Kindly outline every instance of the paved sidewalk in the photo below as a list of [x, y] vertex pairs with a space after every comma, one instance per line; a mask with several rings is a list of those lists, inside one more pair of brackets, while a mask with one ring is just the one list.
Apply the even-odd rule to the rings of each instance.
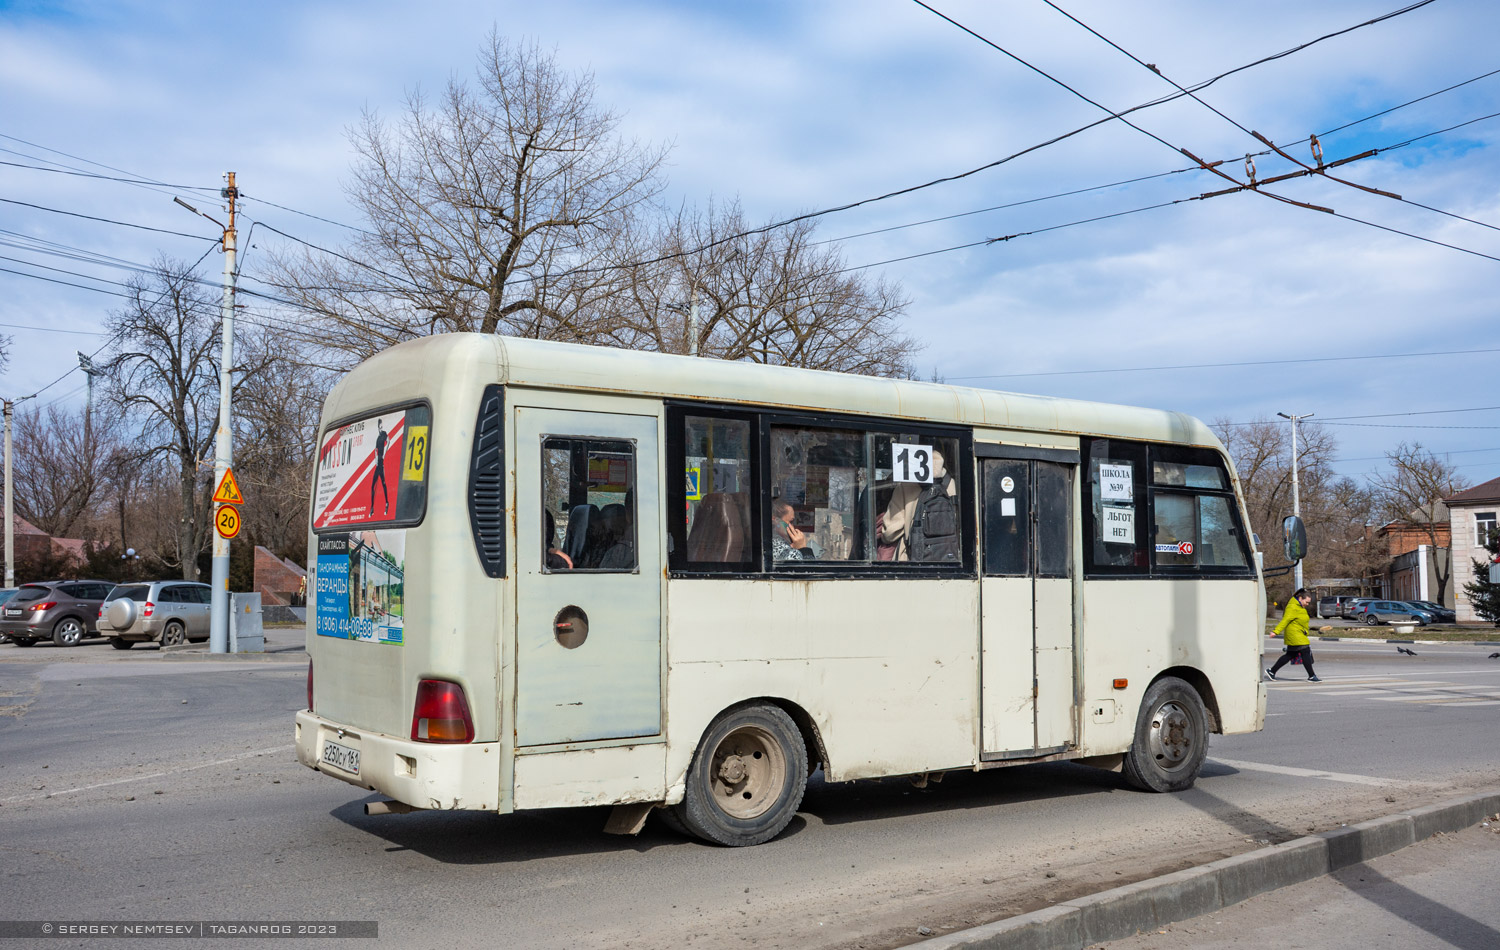
[[[1299, 937], [1313, 911], [1308, 889], [1327, 885], [1330, 874], [1359, 885], [1392, 884], [1382, 898], [1392, 904], [1419, 908], [1429, 921], [1426, 932], [1443, 940], [1433, 946], [1500, 947], [1500, 934], [1489, 922], [1500, 915], [1471, 916], [1467, 911], [1488, 901], [1500, 850], [1493, 846], [1493, 828], [1500, 828], [1500, 789], [1494, 789], [1287, 841], [1286, 842], [928, 940], [916, 945], [925, 950], [1078, 950], [1085, 947], [1112, 947], [1145, 937], [1167, 938], [1198, 921], [1233, 912], [1242, 904], [1255, 899], [1270, 931], [1260, 934], [1257, 942], [1223, 943], [1216, 946], [1342, 947]], [[1450, 905], [1383, 877], [1369, 863], [1432, 841], [1435, 836], [1453, 837], [1476, 830], [1487, 847], [1479, 852], [1485, 874], [1467, 865], [1454, 872], [1457, 879], [1469, 882], [1460, 904]], [[1129, 944], [1130, 950], [1208, 946], [1203, 933], [1193, 932], [1184, 944], [1147, 943]], [[1429, 945], [1383, 939], [1346, 946], [1404, 947]], [[1465, 942], [1448, 943], [1448, 931], [1463, 933]], [[1236, 930], [1224, 939], [1238, 940], [1245, 936]], [[1323, 936], [1338, 937], [1336, 923]]]
[[1363, 862], [1321, 878], [1259, 896], [1223, 910], [1121, 940], [1091, 945], [1109, 950], [1226, 950], [1230, 948], [1316, 948], [1320, 950], [1366, 950], [1370, 948], [1461, 948], [1465, 950], [1492, 950], [1500, 945], [1500, 902], [1495, 899], [1495, 882], [1500, 879], [1500, 824], [1437, 835], [1397, 852]]

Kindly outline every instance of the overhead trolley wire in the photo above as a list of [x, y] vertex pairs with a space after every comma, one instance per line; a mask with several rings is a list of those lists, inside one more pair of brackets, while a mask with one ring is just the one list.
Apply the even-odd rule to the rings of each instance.
[[[1320, 153], [1316, 153], [1317, 167], [1309, 166], [1293, 158], [1262, 135], [1248, 128], [1211, 105], [1167, 76], [1157, 67], [1147, 63], [1058, 6], [1053, 0], [1043, 0], [1047, 5], [1144, 68], [1156, 75], [1236, 127], [1259, 141], [1269, 146], [1277, 154], [1300, 166], [1308, 173], [1316, 173], [1336, 182], [1402, 202], [1418, 205], [1416, 202], [1409, 202], [1401, 196], [1344, 180], [1328, 175]], [[1476, 256], [1500, 262], [1499, 257], [1419, 235], [1393, 227], [1382, 225], [1338, 212], [1332, 209], [1293, 200], [1266, 190], [1258, 186], [1255, 180], [1253, 167], [1248, 169], [1250, 181], [1248, 186], [1217, 169], [1217, 162], [1212, 165], [1200, 161], [1200, 164], [1206, 169], [1234, 183], [1242, 190], [1250, 190], [1275, 200], [1330, 214], [1339, 218], [1364, 225]], [[1378, 19], [1387, 19], [1391, 16], [1417, 9], [1433, 1], [1423, 0], [1394, 13]], [[1396, 148], [1404, 147], [1426, 135], [1413, 138], [1391, 147]], [[1463, 217], [1423, 205], [1418, 206], [1457, 218]], [[943, 17], [978, 38], [979, 35], [946, 17]], [[1196, 160], [1196, 156], [1184, 149], [1178, 149], [1181, 153]], [[1376, 154], [1378, 150], [1370, 150], [1359, 157], [1367, 157]], [[1160, 142], [1164, 140], [1152, 133], [1146, 132], [1148, 136]], [[1203, 196], [1206, 197], [1227, 193], [1222, 191]], [[1462, 125], [1470, 124], [1489, 117], [1483, 117]], [[927, 7], [921, 0], [913, 0], [918, 4]], [[1126, 124], [1141, 131], [1137, 126], [1127, 122]], [[1247, 154], [1247, 167], [1250, 158]], [[1483, 224], [1474, 220], [1472, 223]], [[1072, 89], [1064, 84], [1064, 88]], [[1017, 58], [1012, 54], [1008, 53], [1013, 58]]]

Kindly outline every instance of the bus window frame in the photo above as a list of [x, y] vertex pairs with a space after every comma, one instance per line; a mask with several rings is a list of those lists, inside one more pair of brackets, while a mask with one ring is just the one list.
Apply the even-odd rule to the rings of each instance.
[[[1229, 579], [1242, 580], [1256, 576], [1240, 503], [1227, 459], [1214, 448], [1137, 440], [1086, 436], [1082, 439], [1081, 478], [1085, 479], [1081, 487], [1084, 555], [1084, 578], [1090, 580], [1166, 579], [1199, 580]], [[1155, 552], [1156, 498], [1158, 493], [1186, 496], [1215, 495], [1228, 500], [1235, 535], [1245, 564], [1240, 566], [1158, 565]], [[1098, 530], [1092, 504], [1093, 465], [1092, 442], [1104, 438], [1112, 446], [1128, 446], [1131, 453], [1143, 451], [1144, 461], [1135, 481], [1136, 554], [1145, 556], [1145, 565], [1100, 565], [1093, 561], [1094, 533]], [[1157, 485], [1152, 474], [1156, 462], [1209, 466], [1219, 471], [1226, 487], [1219, 489]]]
[[[1241, 579], [1254, 576], [1253, 559], [1249, 549], [1238, 499], [1227, 461], [1221, 454], [1211, 448], [1170, 444], [1148, 443], [1148, 460], [1149, 506], [1146, 523], [1152, 533], [1146, 542], [1152, 576], [1170, 578], [1230, 578]], [[1193, 498], [1196, 529], [1201, 535], [1201, 508], [1195, 499], [1205, 496], [1216, 496], [1227, 499], [1232, 523], [1232, 533], [1238, 543], [1243, 566], [1158, 564], [1155, 550], [1156, 500], [1158, 493]], [[1155, 462], [1211, 467], [1218, 471], [1225, 487], [1218, 489], [1182, 486], [1158, 485], [1153, 477]]]
[[[663, 440], [666, 464], [663, 480], [667, 529], [669, 571], [672, 576], [761, 577], [755, 567], [758, 557], [739, 562], [691, 561], [687, 560], [686, 489], [686, 468], [681, 463], [685, 456], [684, 432], [688, 415], [747, 423], [751, 429], [748, 441], [750, 487], [749, 491], [750, 525], [744, 526], [747, 546], [759, 553], [763, 536], [762, 479], [760, 461], [762, 450], [758, 420], [760, 413], [742, 406], [702, 403], [667, 402], [665, 415], [666, 433]], [[679, 519], [673, 512], [684, 512], [684, 517]]]
[[[747, 534], [747, 544], [752, 537], [758, 556], [749, 570], [737, 564], [727, 569], [719, 563], [690, 563], [685, 560], [686, 526], [673, 517], [667, 518], [671, 548], [668, 573], [673, 577], [710, 577], [722, 579], [798, 578], [802, 579], [861, 578], [866, 579], [977, 578], [976, 497], [973, 428], [886, 417], [830, 413], [811, 414], [761, 406], [671, 400], [666, 402], [666, 508], [669, 512], [685, 506], [685, 472], [681, 463], [684, 448], [682, 435], [686, 415], [716, 416], [737, 420], [749, 420], [756, 428], [752, 435], [751, 527]], [[902, 561], [864, 561], [846, 562], [814, 560], [773, 562], [767, 526], [770, 499], [766, 497], [770, 478], [770, 434], [773, 427], [805, 428], [856, 431], [867, 434], [896, 434], [955, 440], [958, 445], [958, 462], [948, 461], [947, 468], [958, 480], [963, 559], [956, 565]]]
[[[416, 527], [424, 523], [429, 504], [431, 467], [424, 464], [422, 480], [418, 483], [422, 489], [422, 502], [420, 512], [413, 518], [360, 523], [319, 528], [314, 525], [315, 505], [309, 504], [309, 530], [315, 535], [347, 534], [361, 531], [384, 530]], [[396, 411], [425, 406], [428, 414], [428, 434], [427, 453], [429, 460], [432, 455], [434, 409], [431, 400], [426, 397], [398, 401], [360, 410], [338, 418], [319, 428], [314, 448], [321, 446], [328, 430], [335, 429], [353, 422]], [[320, 451], [315, 457], [314, 473], [310, 488], [312, 497], [316, 498], [317, 485], [322, 463]], [[402, 457], [404, 462], [405, 450], [403, 441]]]

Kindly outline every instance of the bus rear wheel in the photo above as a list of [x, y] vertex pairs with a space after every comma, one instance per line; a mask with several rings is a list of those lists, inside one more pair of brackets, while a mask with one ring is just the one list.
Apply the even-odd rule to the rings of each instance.
[[760, 844], [778, 835], [793, 818], [805, 792], [808, 771], [806, 748], [794, 723], [784, 711], [772, 705], [752, 704], [730, 709], [718, 717], [706, 731], [688, 771], [684, 802], [674, 807], [676, 818], [689, 832], [709, 842], [734, 847]]
[[1139, 712], [1133, 745], [1124, 757], [1123, 774], [1129, 784], [1143, 791], [1174, 792], [1186, 790], [1194, 784], [1206, 756], [1208, 740], [1207, 716], [1199, 693], [1189, 683], [1174, 677], [1163, 677], [1147, 690]]

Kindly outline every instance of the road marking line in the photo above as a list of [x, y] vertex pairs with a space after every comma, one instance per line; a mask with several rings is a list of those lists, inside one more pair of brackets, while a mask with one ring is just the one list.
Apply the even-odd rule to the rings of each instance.
[[244, 753], [224, 759], [166, 770], [145, 775], [130, 777], [48, 793], [0, 799], [0, 804], [8, 804], [31, 800], [41, 800], [58, 796], [172, 775], [230, 763], [248, 758], [294, 749], [294, 745], [284, 745], [276, 747]]
[[1402, 786], [1431, 786], [1439, 783], [1430, 783], [1352, 774], [1250, 762], [1213, 757], [1210, 761], [1243, 771], [1258, 771], [1291, 776], [1313, 778], [1332, 781], [1381, 787]]

